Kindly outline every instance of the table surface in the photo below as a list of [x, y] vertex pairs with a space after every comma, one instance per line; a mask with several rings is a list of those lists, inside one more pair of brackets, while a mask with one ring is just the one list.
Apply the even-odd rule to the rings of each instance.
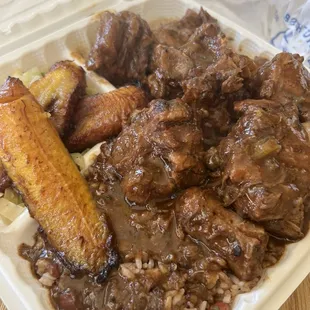
[[[310, 309], [309, 304], [310, 306], [310, 275], [307, 276], [307, 277], [290, 297], [280, 309], [281, 310], [308, 310]], [[6, 310], [5, 306], [3, 304], [0, 299], [0, 310]], [[14, 310], [19, 310], [17, 309], [11, 309]]]

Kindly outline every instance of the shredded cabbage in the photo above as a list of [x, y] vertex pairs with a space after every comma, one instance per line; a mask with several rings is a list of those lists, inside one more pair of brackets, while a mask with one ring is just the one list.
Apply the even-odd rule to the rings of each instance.
[[100, 153], [101, 151], [100, 146], [101, 148], [102, 143], [99, 143], [97, 144], [85, 153], [84, 154], [83, 156], [85, 165], [84, 169], [80, 172], [82, 172], [82, 175], [95, 161], [97, 157]]
[[34, 82], [37, 80], [38, 80], [43, 77], [43, 75], [41, 71], [36, 67], [34, 67], [29, 70], [25, 72], [21, 72], [20, 70], [16, 71], [13, 75], [13, 77], [19, 78], [23, 83], [26, 87], [28, 87]]
[[73, 160], [79, 168], [81, 170], [85, 169], [85, 161], [83, 155], [80, 153], [72, 153], [70, 154]]
[[98, 94], [98, 91], [93, 87], [88, 86], [86, 89], [86, 95], [87, 95], [89, 96]]
[[19, 205], [15, 204], [4, 198], [0, 198], [0, 216], [4, 217], [5, 219], [10, 221], [11, 222], [15, 220], [24, 210], [24, 206], [23, 204]]
[[21, 196], [16, 193], [12, 188], [7, 188], [6, 190], [5, 188], [4, 196], [2, 197], [9, 201], [13, 203], [18, 205], [22, 203], [22, 201]]
[[0, 199], [0, 220], [6, 224], [8, 225], [12, 222], [22, 213], [25, 208], [25, 205], [23, 204], [21, 196], [17, 193], [11, 188], [6, 188], [3, 195], [3, 192]]

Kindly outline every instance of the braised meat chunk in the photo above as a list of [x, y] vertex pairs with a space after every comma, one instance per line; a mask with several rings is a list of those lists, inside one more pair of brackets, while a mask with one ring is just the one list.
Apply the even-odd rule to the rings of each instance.
[[249, 85], [257, 70], [257, 67], [253, 61], [248, 57], [236, 54], [227, 48], [220, 57], [218, 57], [216, 62], [212, 63], [204, 69], [200, 67], [191, 71], [187, 78], [182, 82], [182, 86], [184, 93], [183, 99], [189, 102], [207, 106], [217, 101], [223, 102], [227, 101], [232, 104], [235, 100], [239, 100], [245, 97], [249, 97], [251, 93]]
[[126, 83], [138, 81], [143, 79], [148, 68], [149, 60], [153, 45], [156, 40], [151, 31], [147, 22], [135, 14], [127, 11], [123, 11], [116, 14], [106, 11], [101, 16], [99, 29], [97, 35], [96, 42], [89, 55], [87, 63], [87, 68], [97, 72], [115, 85], [122, 85]]
[[196, 28], [200, 27], [204, 23], [212, 23], [216, 24], [218, 22], [214, 18], [209, 15], [206, 11], [201, 8], [198, 14], [189, 8], [182, 19], [174, 21], [162, 25], [158, 28], [154, 30], [154, 34], [160, 44], [162, 44], [173, 47], [178, 48], [185, 44], [188, 40], [191, 35], [192, 35]]
[[268, 99], [280, 102], [285, 105], [289, 109], [291, 105], [296, 104], [300, 111], [300, 117], [302, 121], [310, 121], [310, 73], [303, 65], [303, 57], [297, 54], [283, 53], [279, 53], [270, 61], [264, 63], [259, 69], [253, 83], [253, 87], [256, 91], [256, 96], [260, 98]]
[[125, 194], [130, 201], [140, 204], [145, 203], [153, 198], [164, 198], [172, 194], [175, 190], [201, 184], [205, 178], [205, 168], [202, 159], [203, 148], [201, 131], [198, 127], [192, 111], [190, 107], [179, 99], [170, 101], [160, 100], [155, 100], [151, 102], [149, 108], [143, 110], [132, 117], [131, 124], [124, 128], [122, 132], [113, 144], [110, 162], [122, 179], [121, 185]]
[[[253, 78], [257, 70], [257, 66], [254, 61], [247, 57], [233, 52], [227, 45], [227, 41], [224, 34], [220, 30], [214, 23], [204, 23], [197, 28], [183, 45], [178, 48], [161, 44], [157, 45], [152, 56], [152, 69], [153, 73], [148, 78], [148, 82], [152, 95], [157, 98], [164, 97], [175, 98], [174, 95], [184, 92], [186, 100], [196, 101], [207, 98], [212, 101], [217, 94], [226, 95], [240, 91], [244, 87], [249, 88], [248, 85]], [[178, 92], [172, 91], [177, 87], [181, 88]]]
[[30, 91], [41, 105], [43, 109], [51, 114], [51, 119], [61, 137], [66, 136], [70, 130], [72, 118], [78, 102], [85, 94], [86, 85], [85, 74], [84, 70], [80, 67], [76, 66], [72, 61], [61, 61], [52, 66], [49, 72], [41, 79], [31, 84]]
[[257, 64], [247, 56], [239, 55], [228, 48], [225, 36], [215, 24], [206, 22], [194, 30], [192, 34], [188, 39], [186, 43], [179, 47], [168, 46], [160, 44], [155, 47], [152, 57], [152, 74], [148, 76], [148, 86], [152, 95], [157, 98], [164, 98], [173, 99], [178, 97], [182, 99], [193, 107], [201, 117], [201, 125], [203, 129], [204, 139], [206, 147], [217, 145], [222, 138], [227, 135], [235, 117], [232, 106], [236, 100], [243, 100], [251, 97], [252, 90], [251, 83], [257, 71]]
[[309, 191], [310, 173], [310, 144], [308, 136], [299, 122], [297, 107], [294, 114], [288, 112], [280, 103], [266, 100], [247, 100], [236, 104], [236, 110], [243, 114], [227, 137], [222, 140], [218, 149], [222, 161], [223, 179], [223, 187], [220, 191], [227, 205], [233, 204], [239, 214], [261, 224], [272, 234], [278, 237], [295, 240], [303, 237], [302, 231], [304, 215], [304, 203]]
[[192, 188], [185, 191], [178, 201], [176, 207], [176, 216], [178, 222], [187, 234], [201, 242], [224, 258], [237, 276], [244, 280], [249, 280], [261, 275], [262, 271], [262, 264], [268, 240], [268, 236], [262, 228], [248, 221], [244, 220], [232, 211], [225, 209], [221, 204], [212, 191], [205, 190], [198, 188]]
[[[180, 97], [182, 94], [182, 90], [181, 83], [189, 78], [188, 76], [192, 70], [198, 67], [200, 72], [205, 70], [208, 66], [216, 61], [224, 48], [224, 36], [214, 24], [203, 24], [198, 28], [197, 28], [187, 42], [179, 48], [171, 47], [160, 44], [155, 47], [152, 57], [152, 65], [151, 67], [153, 74], [148, 76], [148, 84], [151, 94], [157, 98], [176, 98], [177, 92], [176, 94], [175, 88], [179, 88]], [[195, 76], [198, 74], [195, 71]]]
[[132, 86], [128, 86], [106, 93], [86, 97], [79, 102], [73, 120], [74, 129], [73, 131], [66, 141], [67, 148], [71, 151], [82, 151], [108, 138], [115, 136], [119, 134], [127, 120], [135, 109], [143, 108], [147, 103], [147, 98], [142, 89]]
[[181, 83], [184, 93], [182, 99], [195, 108], [200, 115], [204, 139], [204, 143], [207, 148], [218, 145], [222, 138], [226, 136], [237, 118], [233, 109], [233, 102], [243, 100], [251, 97], [251, 89], [250, 84], [257, 70], [255, 63], [248, 57], [236, 54], [229, 49], [225, 49], [222, 54], [215, 63], [203, 70], [199, 67], [191, 71], [186, 80]]
[[180, 48], [184, 53], [191, 57], [195, 64], [195, 67], [203, 68], [207, 68], [211, 64], [215, 62], [227, 47], [226, 44], [226, 40], [225, 36], [215, 24], [204, 23], [198, 28], [195, 31], [189, 38], [187, 42], [182, 46]]
[[154, 52], [152, 56], [152, 65], [154, 73], [148, 76], [148, 86], [153, 97], [158, 98], [171, 98], [171, 99], [182, 96], [182, 89], [179, 83], [184, 80], [187, 76], [190, 70], [194, 67], [194, 63], [191, 58], [184, 53], [180, 50], [173, 47], [170, 47], [160, 44], [155, 47]]

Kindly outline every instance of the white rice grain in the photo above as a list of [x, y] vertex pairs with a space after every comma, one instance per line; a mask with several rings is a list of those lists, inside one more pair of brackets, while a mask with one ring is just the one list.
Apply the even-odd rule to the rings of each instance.
[[172, 310], [172, 297], [170, 296], [168, 296], [165, 301], [164, 308], [166, 310]]
[[206, 309], [208, 305], [207, 301], [203, 301], [200, 305], [199, 308], [199, 310], [206, 310]]
[[224, 294], [224, 290], [222, 288], [218, 288], [216, 292], [218, 292], [216, 293], [221, 295]]
[[141, 270], [143, 266], [142, 263], [142, 259], [139, 257], [138, 256], [135, 260], [136, 266], [139, 270]]
[[240, 286], [241, 291], [244, 292], [249, 292], [251, 289], [248, 284], [243, 282], [243, 285]]
[[220, 284], [220, 286], [223, 290], [224, 288], [224, 290], [229, 288], [229, 285], [227, 283], [223, 282]]
[[219, 275], [220, 279], [229, 284], [232, 282], [232, 279], [223, 272], [220, 272]]
[[231, 295], [230, 291], [226, 290], [228, 291], [225, 291], [225, 295], [223, 299], [223, 302], [229, 304], [231, 301]]
[[232, 275], [230, 275], [230, 279], [234, 282], [232, 283], [239, 285], [240, 281], [236, 276]]
[[55, 281], [57, 279], [51, 275], [47, 272], [42, 275], [42, 276], [39, 280], [44, 286], [51, 287]]
[[44, 259], [38, 259], [35, 265], [36, 265], [37, 269], [36, 268], [36, 273], [41, 276], [46, 272], [48, 264], [48, 260]]
[[171, 262], [170, 267], [171, 271], [176, 271], [178, 266], [176, 265], [178, 264], [172, 263]]
[[148, 263], [148, 269], [153, 269], [155, 265], [154, 260], [152, 259], [150, 259]]
[[167, 268], [162, 262], [158, 262], [158, 266], [161, 272], [164, 274], [168, 273], [168, 269]]
[[165, 295], [167, 296], [165, 297], [169, 297], [169, 296], [173, 297], [179, 292], [176, 290], [169, 290], [171, 291], [167, 291]]
[[121, 274], [125, 277], [131, 280], [133, 280], [135, 278], [135, 274], [123, 264], [124, 265], [119, 266], [121, 267]]
[[182, 299], [185, 292], [185, 291], [186, 290], [182, 289], [173, 297], [172, 304], [173, 306], [177, 305]]

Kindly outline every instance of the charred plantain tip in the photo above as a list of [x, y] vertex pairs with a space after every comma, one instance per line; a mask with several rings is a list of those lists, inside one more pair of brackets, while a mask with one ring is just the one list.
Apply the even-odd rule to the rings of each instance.
[[4, 84], [0, 87], [0, 103], [6, 103], [11, 102], [22, 97], [23, 96], [29, 93], [28, 89], [23, 85], [22, 81], [17, 78], [11, 77], [9, 76], [6, 80]]
[[112, 269], [118, 267], [120, 260], [120, 259], [119, 255], [115, 249], [110, 249], [108, 253], [108, 259], [107, 263], [95, 278], [96, 282], [99, 284], [103, 283], [107, 278]]

